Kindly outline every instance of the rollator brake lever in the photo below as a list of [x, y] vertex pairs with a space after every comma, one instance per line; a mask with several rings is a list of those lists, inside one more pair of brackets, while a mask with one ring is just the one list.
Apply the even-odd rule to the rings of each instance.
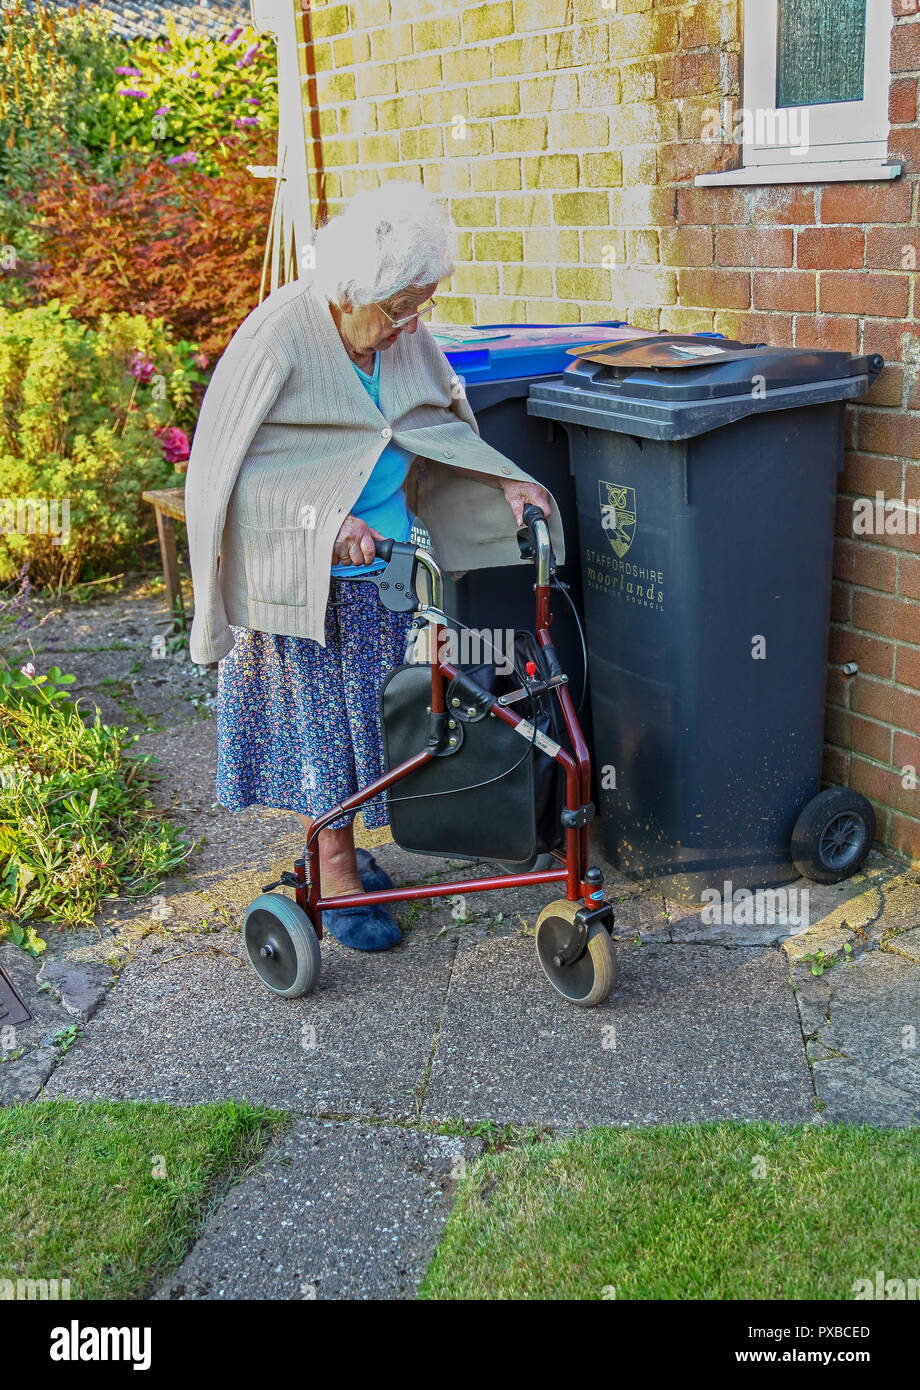
[[554, 687], [568, 682], [568, 675], [561, 673], [546, 681], [536, 681], [530, 684], [528, 688], [520, 688], [498, 697], [497, 703], [503, 706], [508, 705], [530, 696], [541, 694]]
[[420, 603], [414, 587], [416, 556], [416, 545], [406, 542], [387, 540], [376, 542], [376, 551], [378, 556], [388, 561], [386, 568], [377, 572], [355, 577], [361, 580], [375, 584], [382, 604], [390, 610], [398, 613], [415, 611]]

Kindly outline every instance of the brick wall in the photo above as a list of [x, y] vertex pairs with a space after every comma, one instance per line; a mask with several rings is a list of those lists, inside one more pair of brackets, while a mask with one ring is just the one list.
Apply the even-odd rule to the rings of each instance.
[[461, 263], [438, 306], [441, 322], [578, 321], [618, 317], [650, 330], [716, 330], [746, 340], [883, 353], [887, 366], [865, 402], [849, 410], [849, 445], [840, 494], [827, 712], [826, 779], [864, 791], [875, 802], [882, 844], [920, 860], [920, 796], [904, 770], [920, 767], [920, 535], [853, 536], [855, 497], [920, 498], [920, 304], [915, 299], [920, 250], [916, 199], [920, 157], [917, 88], [920, 71], [920, 0], [894, 0], [890, 153], [905, 162], [906, 176], [891, 184], [694, 188], [693, 175], [735, 166], [739, 148], [703, 141], [708, 115], [727, 98], [741, 106], [741, 0], [572, 0], [497, 0], [489, 4], [438, 3], [434, 0], [355, 0], [312, 7], [314, 46], [329, 204], [398, 173], [445, 194], [461, 234]]

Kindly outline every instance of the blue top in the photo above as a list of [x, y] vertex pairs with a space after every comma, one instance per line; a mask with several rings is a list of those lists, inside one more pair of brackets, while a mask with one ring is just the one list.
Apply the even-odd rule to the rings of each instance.
[[[379, 457], [351, 513], [386, 537], [401, 541], [409, 540], [411, 521], [402, 487], [414, 455], [391, 441]], [[375, 404], [379, 407], [380, 373], [380, 351], [375, 354], [374, 373], [369, 375], [353, 364], [358, 375]], [[331, 574], [340, 577], [363, 575], [384, 568], [386, 562], [377, 559], [371, 565], [336, 564], [331, 567]]]

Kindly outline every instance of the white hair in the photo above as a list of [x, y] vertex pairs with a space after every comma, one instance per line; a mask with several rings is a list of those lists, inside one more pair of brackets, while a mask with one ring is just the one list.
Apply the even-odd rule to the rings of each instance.
[[444, 205], [421, 184], [391, 179], [375, 189], [357, 191], [342, 212], [316, 230], [314, 280], [331, 302], [358, 306], [387, 300], [403, 292], [439, 282], [453, 273], [457, 253], [456, 234]]

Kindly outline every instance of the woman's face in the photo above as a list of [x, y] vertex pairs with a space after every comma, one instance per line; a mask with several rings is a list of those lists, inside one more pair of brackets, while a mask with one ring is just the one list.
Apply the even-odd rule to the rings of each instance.
[[365, 354], [390, 348], [403, 333], [413, 334], [417, 331], [419, 319], [414, 318], [400, 327], [394, 327], [391, 321], [407, 318], [433, 297], [438, 281], [418, 289], [405, 290], [378, 305], [364, 305], [342, 312], [343, 325], [349, 341], [355, 350]]

